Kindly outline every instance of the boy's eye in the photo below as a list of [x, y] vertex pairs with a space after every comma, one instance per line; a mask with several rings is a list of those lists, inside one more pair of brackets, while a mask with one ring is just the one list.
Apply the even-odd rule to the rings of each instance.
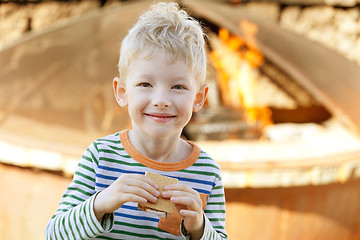
[[184, 86], [180, 85], [176, 85], [172, 88], [176, 90], [181, 90], [186, 89]]
[[144, 82], [143, 83], [139, 83], [138, 86], [143, 87], [150, 87], [152, 86], [148, 83]]

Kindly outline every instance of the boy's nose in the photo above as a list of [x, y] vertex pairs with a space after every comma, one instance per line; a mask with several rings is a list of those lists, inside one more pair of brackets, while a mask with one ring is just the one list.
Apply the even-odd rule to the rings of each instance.
[[152, 102], [155, 107], [164, 108], [166, 108], [170, 106], [170, 103], [169, 98], [166, 93], [160, 92], [155, 94], [154, 94]]

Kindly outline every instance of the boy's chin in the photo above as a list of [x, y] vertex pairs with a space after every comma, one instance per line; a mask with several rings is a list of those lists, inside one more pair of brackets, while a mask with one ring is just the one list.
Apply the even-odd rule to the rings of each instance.
[[158, 140], [165, 139], [173, 137], [180, 137], [182, 130], [183, 129], [177, 130], [170, 131], [172, 130], [168, 127], [163, 127], [159, 128], [155, 127], [154, 128], [148, 129], [146, 131], [149, 136], [155, 139], [160, 139]]

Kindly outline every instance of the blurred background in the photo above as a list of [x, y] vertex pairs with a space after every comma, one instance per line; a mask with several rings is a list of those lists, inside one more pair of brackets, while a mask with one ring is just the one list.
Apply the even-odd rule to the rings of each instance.
[[[210, 92], [204, 109], [193, 116], [182, 137], [195, 142], [211, 155], [221, 166], [227, 204], [226, 228], [231, 239], [256, 240], [360, 240], [360, 113], [358, 106], [360, 102], [360, 0], [189, 0], [178, 2], [194, 17], [200, 20], [207, 33], [208, 71], [207, 80], [210, 86]], [[80, 157], [92, 140], [131, 127], [126, 109], [119, 109], [112, 93], [112, 80], [117, 74], [117, 62], [121, 40], [137, 19], [154, 1], [136, 0], [28, 0], [8, 1], [0, 0], [0, 184], [2, 191], [0, 198], [0, 239], [43, 239], [46, 224], [56, 210], [64, 191], [71, 180]]]

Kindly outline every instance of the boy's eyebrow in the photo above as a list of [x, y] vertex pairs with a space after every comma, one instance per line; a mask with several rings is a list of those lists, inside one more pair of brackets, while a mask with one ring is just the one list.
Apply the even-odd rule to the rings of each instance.
[[154, 77], [152, 75], [144, 73], [140, 74], [141, 79], [142, 78], [151, 79]]
[[[186, 82], [189, 78], [185, 75], [181, 76], [177, 76], [171, 77], [171, 80], [174, 81], [183, 81], [185, 80]], [[154, 78], [154, 76], [150, 74], [144, 73], [143, 73], [139, 75], [142, 78], [146, 78], [144, 79], [150, 80]]]
[[180, 76], [178, 77], [173, 77], [172, 80], [177, 81], [179, 80], [180, 81], [186, 80], [190, 79], [184, 76]]

